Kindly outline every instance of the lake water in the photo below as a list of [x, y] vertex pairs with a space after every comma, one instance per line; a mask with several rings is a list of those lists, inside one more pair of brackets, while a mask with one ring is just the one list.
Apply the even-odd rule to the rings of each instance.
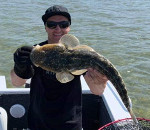
[[21, 46], [26, 45], [32, 45], [43, 41], [47, 39], [47, 35], [45, 31], [41, 17], [45, 12], [48, 7], [55, 4], [60, 4], [66, 6], [69, 10], [72, 16], [71, 34], [75, 35], [80, 40], [81, 44], [85, 44], [90, 46], [110, 60], [116, 67], [121, 74], [126, 84], [128, 91], [130, 97], [133, 103], [133, 108], [137, 117], [150, 118], [150, 1], [146, 0], [92, 0], [70, 0], [68, 3], [68, 0], [61, 0], [56, 2], [55, 0], [43, 0], [45, 1], [37, 0], [0, 0], [0, 75], [5, 75], [7, 80], [7, 86], [12, 87], [9, 74], [13, 66], [13, 54], [16, 49]]

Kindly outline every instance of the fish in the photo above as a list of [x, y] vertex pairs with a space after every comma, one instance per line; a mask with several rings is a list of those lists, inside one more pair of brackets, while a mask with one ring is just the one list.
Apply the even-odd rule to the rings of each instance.
[[69, 34], [65, 34], [59, 41], [59, 43], [50, 44], [46, 44], [42, 46], [36, 45], [33, 49], [30, 55], [30, 58], [32, 62], [35, 66], [40, 67], [45, 70], [50, 71], [56, 73], [56, 79], [62, 83], [66, 83], [69, 82], [74, 79], [74, 75], [80, 75], [86, 72], [87, 68], [91, 68], [95, 69], [102, 74], [104, 74], [108, 79], [114, 86], [119, 94], [123, 102], [130, 114], [136, 125], [138, 122], [132, 110], [130, 99], [127, 92], [126, 86], [119, 72], [111, 62], [106, 58], [102, 55], [98, 53], [92, 48], [86, 45], [81, 45], [78, 39], [73, 35]]

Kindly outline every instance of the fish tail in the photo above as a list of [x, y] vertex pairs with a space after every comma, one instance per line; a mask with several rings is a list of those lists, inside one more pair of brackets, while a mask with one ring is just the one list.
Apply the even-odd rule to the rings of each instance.
[[138, 126], [138, 121], [132, 109], [132, 102], [129, 96], [128, 95], [129, 105], [128, 110], [133, 121], [134, 125]]
[[130, 106], [129, 112], [131, 116], [132, 120], [133, 118], [134, 125], [137, 125], [138, 123], [138, 121], [131, 107]]
[[132, 108], [130, 106], [129, 112], [133, 121], [133, 123], [135, 130], [140, 130], [139, 125], [139, 123], [134, 113], [133, 112]]

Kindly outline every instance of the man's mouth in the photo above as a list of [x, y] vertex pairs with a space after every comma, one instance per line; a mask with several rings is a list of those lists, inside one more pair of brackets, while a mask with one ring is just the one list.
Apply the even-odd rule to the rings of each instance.
[[54, 36], [62, 36], [62, 34], [54, 34]]

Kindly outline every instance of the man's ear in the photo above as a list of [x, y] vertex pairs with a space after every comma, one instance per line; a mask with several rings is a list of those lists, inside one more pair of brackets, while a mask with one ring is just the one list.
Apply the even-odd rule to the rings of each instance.
[[47, 33], [47, 29], [45, 25], [45, 29]]

